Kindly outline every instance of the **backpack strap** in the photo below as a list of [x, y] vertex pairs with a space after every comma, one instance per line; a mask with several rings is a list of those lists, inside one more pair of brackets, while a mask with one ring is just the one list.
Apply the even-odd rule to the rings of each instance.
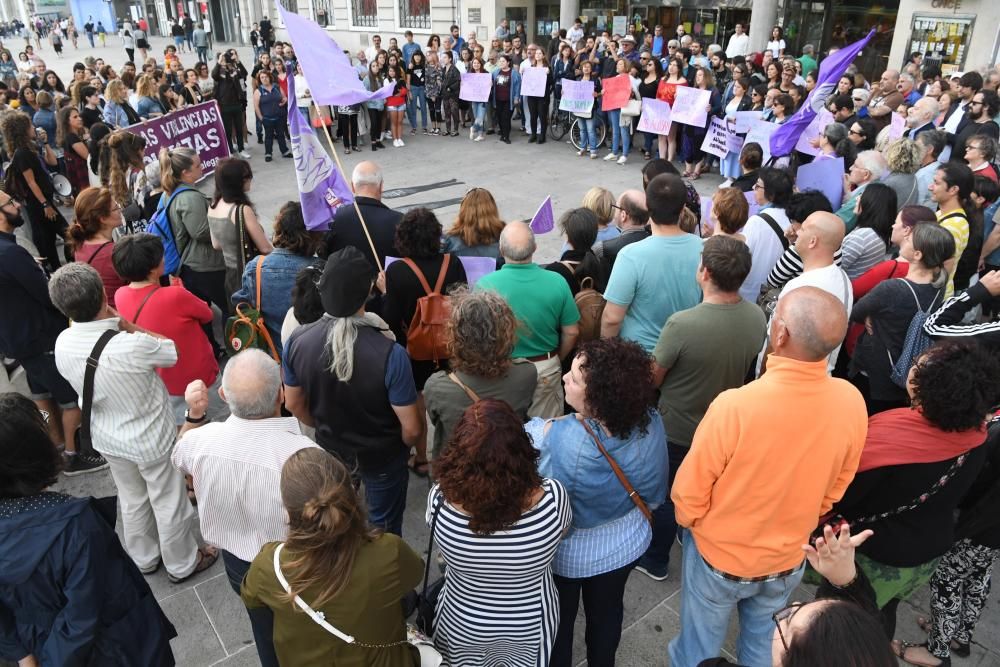
[[788, 240], [785, 236], [783, 231], [773, 217], [763, 212], [758, 212], [758, 216], [766, 222], [777, 236], [782, 246], [783, 250], [787, 250], [789, 248], [789, 244]]
[[[427, 295], [431, 295], [432, 290], [423, 273], [411, 258], [401, 258], [404, 263], [410, 267], [418, 279], [423, 289]], [[451, 255], [445, 255], [446, 258]]]
[[451, 254], [444, 254], [442, 263], [435, 286], [434, 292], [440, 294], [442, 291], [445, 283], [446, 275], [450, 264]]
[[111, 245], [114, 241], [107, 241], [102, 244], [95, 250], [87, 261], [88, 266], [92, 263], [96, 257], [106, 246]]
[[156, 287], [147, 294], [140, 304], [133, 318], [131, 323], [136, 324], [139, 316], [145, 306], [155, 292], [159, 290], [161, 286], [157, 285]]

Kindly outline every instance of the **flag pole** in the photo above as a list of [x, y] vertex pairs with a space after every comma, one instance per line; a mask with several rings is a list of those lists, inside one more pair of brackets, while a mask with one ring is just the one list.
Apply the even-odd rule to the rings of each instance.
[[[345, 182], [351, 183], [353, 189], [353, 182], [347, 179], [343, 166], [341, 162], [327, 124], [323, 120], [322, 110], [314, 98], [311, 102], [316, 111], [325, 136], [328, 142], [337, 166]], [[380, 259], [365, 221], [356, 199], [354, 197], [353, 205], [356, 212], [374, 258], [379, 274], [384, 275], [384, 268], [381, 264]]]

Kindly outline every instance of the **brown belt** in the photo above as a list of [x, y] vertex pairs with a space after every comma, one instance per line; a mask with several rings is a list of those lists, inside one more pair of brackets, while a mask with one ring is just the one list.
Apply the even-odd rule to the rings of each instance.
[[531, 362], [538, 362], [545, 361], [552, 358], [557, 356], [557, 351], [552, 351], [547, 353], [531, 357], [527, 357], [526, 359]]

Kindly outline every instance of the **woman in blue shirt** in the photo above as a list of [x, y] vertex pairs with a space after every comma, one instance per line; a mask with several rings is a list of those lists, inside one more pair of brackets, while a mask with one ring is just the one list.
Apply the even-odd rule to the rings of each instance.
[[[560, 481], [569, 494], [573, 513], [572, 527], [559, 546], [553, 566], [560, 605], [560, 623], [550, 665], [572, 665], [573, 633], [581, 592], [584, 600], [588, 665], [612, 665], [621, 635], [624, 587], [636, 560], [642, 555], [653, 537], [645, 499], [666, 498], [668, 466], [665, 430], [656, 409], [656, 395], [648, 354], [637, 344], [615, 338], [584, 343], [564, 378], [566, 401], [576, 412], [555, 420], [532, 419], [525, 427], [540, 452], [539, 474]], [[621, 470], [621, 478], [613, 468], [612, 459]], [[626, 480], [636, 493], [626, 489]]]

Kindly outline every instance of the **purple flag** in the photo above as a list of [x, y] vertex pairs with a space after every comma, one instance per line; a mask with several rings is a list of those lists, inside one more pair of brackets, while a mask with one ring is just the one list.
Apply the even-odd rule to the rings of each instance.
[[547, 196], [537, 210], [530, 223], [530, 227], [535, 234], [542, 234], [547, 233], [553, 230], [555, 225], [552, 205], [551, 196]]
[[336, 211], [342, 205], [349, 205], [354, 202], [353, 192], [336, 166], [319, 141], [310, 125], [304, 118], [295, 103], [294, 77], [287, 78], [289, 106], [288, 116], [291, 145], [300, 199], [307, 230], [326, 230]]
[[838, 80], [876, 33], [873, 28], [866, 37], [837, 51], [820, 62], [816, 85], [807, 97], [799, 110], [776, 130], [770, 137], [770, 154], [777, 158], [791, 154], [801, 134], [810, 123], [819, 111], [823, 109], [829, 97], [836, 88]]
[[375, 99], [385, 98], [392, 94], [395, 82], [388, 82], [378, 91], [366, 91], [357, 71], [343, 51], [324, 29], [310, 20], [296, 13], [286, 11], [278, 1], [277, 6], [295, 51], [296, 57], [310, 86], [312, 97], [319, 105], [347, 106]]

